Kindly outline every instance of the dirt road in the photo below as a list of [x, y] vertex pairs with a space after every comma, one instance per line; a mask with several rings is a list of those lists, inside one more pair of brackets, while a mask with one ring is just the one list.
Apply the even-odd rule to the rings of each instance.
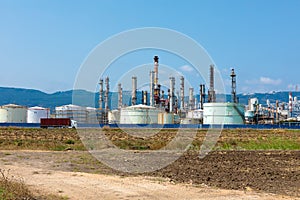
[[290, 197], [264, 193], [256, 193], [250, 188], [245, 191], [230, 190], [226, 190], [208, 187], [206, 185], [175, 183], [166, 178], [142, 176], [130, 177], [111, 175], [75, 172], [74, 168], [68, 168], [65, 163], [72, 161], [73, 153], [65, 152], [57, 152], [25, 151], [0, 151], [0, 169], [11, 169], [10, 173], [17, 176], [23, 177], [24, 181], [33, 188], [45, 193], [58, 194], [71, 199], [87, 199], [91, 200], [95, 199], [128, 199], [132, 200], [139, 199], [201, 199], [209, 200], [222, 199], [261, 199], [265, 200], [278, 199], [298, 199], [295, 197]]

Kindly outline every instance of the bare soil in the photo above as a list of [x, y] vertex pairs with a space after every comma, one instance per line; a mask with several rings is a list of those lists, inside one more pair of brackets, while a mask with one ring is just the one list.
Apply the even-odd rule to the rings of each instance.
[[300, 172], [299, 165], [300, 151], [274, 151], [264, 152], [246, 151], [242, 152], [232, 151], [213, 152], [204, 159], [199, 159], [197, 154], [191, 153], [185, 155], [168, 167], [152, 173], [136, 175], [128, 174], [113, 170], [94, 159], [88, 152], [78, 151], [57, 152], [45, 151], [0, 151], [0, 167], [6, 169], [11, 169], [11, 172], [24, 178], [25, 182], [34, 188], [49, 194], [58, 194], [73, 199], [117, 199], [300, 199]]
[[[62, 130], [58, 129], [48, 130], [36, 129], [0, 128], [0, 169], [11, 169], [11, 173], [24, 178], [25, 182], [31, 186], [33, 190], [38, 190], [42, 193], [48, 194], [60, 194], [63, 198], [78, 199], [300, 199], [300, 152], [298, 148], [300, 141], [300, 131], [278, 130], [224, 130], [216, 146], [219, 151], [214, 151], [201, 160], [196, 151], [190, 151], [168, 166], [157, 171], [141, 174], [132, 174], [116, 171], [106, 166], [97, 160], [86, 151], [76, 151], [72, 149], [84, 149], [76, 131], [69, 129]], [[173, 138], [176, 132], [169, 130], [163, 130], [159, 133], [145, 139], [133, 137], [118, 129], [107, 129], [105, 134], [113, 143], [121, 148], [134, 150], [138, 153], [160, 148]], [[296, 144], [296, 150], [265, 150], [261, 151], [239, 150], [230, 151], [220, 150], [224, 146], [239, 147], [238, 143], [247, 143], [258, 140], [266, 143], [276, 141], [294, 141], [293, 145]], [[199, 130], [192, 144], [199, 147], [205, 137], [206, 131]], [[52, 151], [54, 149], [61, 151]]]

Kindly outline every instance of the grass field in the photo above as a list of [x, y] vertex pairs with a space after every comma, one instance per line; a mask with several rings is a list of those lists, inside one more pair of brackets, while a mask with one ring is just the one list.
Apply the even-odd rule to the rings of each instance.
[[[9, 128], [0, 128], [0, 149], [11, 150], [48, 150], [52, 151], [75, 150], [86, 150], [75, 129], [31, 129]], [[241, 129], [236, 129], [234, 130], [223, 130], [214, 149], [217, 150], [300, 150], [300, 130], [263, 130]], [[115, 145], [122, 149], [139, 150], [156, 150], [162, 148], [172, 140], [177, 135], [177, 130], [167, 129], [163, 129], [156, 134], [149, 137], [135, 137], [126, 133], [124, 130], [116, 129], [106, 129], [105, 132], [106, 137]], [[200, 147], [207, 133], [207, 130], [198, 130], [190, 146], [190, 150], [199, 150]], [[188, 135], [192, 135], [189, 132], [195, 131], [187, 129], [186, 131]], [[151, 130], [137, 130], [135, 132], [141, 131], [146, 132]]]
[[[281, 150], [280, 155], [274, 154], [275, 158], [281, 159], [287, 156], [291, 156], [289, 152], [286, 156], [282, 151], [300, 150], [300, 130], [264, 130], [242, 129], [236, 129], [232, 130], [223, 130], [214, 148], [214, 152], [207, 162], [209, 166], [216, 161], [216, 164], [223, 162], [218, 169], [218, 173], [222, 167], [231, 162], [232, 166], [224, 167], [223, 174], [216, 177], [227, 177], [228, 173], [232, 173], [230, 169], [227, 173], [226, 169], [236, 166], [234, 159], [241, 154], [244, 149], [248, 159], [251, 155], [254, 159], [244, 165], [244, 169], [236, 175], [237, 179], [246, 170], [257, 175], [257, 179], [261, 177], [255, 167], [261, 164], [261, 168], [267, 163], [271, 162], [275, 159], [268, 157], [270, 150]], [[81, 139], [75, 129], [27, 129], [10, 127], [8, 128], [0, 128], [0, 150], [43, 150], [59, 152], [67, 150], [75, 150], [76, 155], [55, 161], [59, 166], [64, 166], [70, 163], [69, 168], [73, 171], [110, 174], [115, 172], [104, 168], [97, 160], [86, 153], [86, 148], [81, 140], [85, 137], [89, 137], [89, 132], [93, 132], [97, 136], [97, 130], [90, 130]], [[105, 137], [115, 145], [122, 149], [131, 150], [154, 150], [161, 149], [176, 137], [177, 130], [171, 129], [165, 129], [161, 130], [156, 133], [149, 129], [135, 129], [129, 130], [113, 129], [105, 128], [104, 131]], [[51, 200], [62, 199], [67, 199], [67, 197], [51, 195], [42, 196], [38, 193], [32, 191], [23, 183], [22, 179], [11, 176], [8, 171], [4, 171], [0, 169], [0, 200], [21, 199], [47, 199]], [[194, 176], [198, 176], [202, 171], [197, 172], [198, 168], [206, 169], [205, 161], [200, 161], [196, 158], [189, 156], [176, 164], [176, 161], [165, 173], [164, 171], [153, 173], [154, 176], [171, 177], [180, 182], [184, 182]], [[199, 150], [207, 134], [207, 130], [196, 130], [187, 129], [183, 132], [190, 136], [195, 131], [194, 137], [189, 139], [192, 141], [188, 149], [192, 152]], [[220, 185], [217, 179], [211, 183], [213, 177], [204, 177], [210, 173], [205, 173], [201, 175], [205, 180], [195, 179], [194, 181], [204, 182], [212, 186], [216, 186], [228, 189], [227, 185]], [[275, 188], [278, 187], [280, 192], [284, 194], [285, 187], [280, 189], [280, 182], [279, 186], [274, 186], [270, 176], [280, 172], [275, 171], [285, 167], [289, 170], [288, 166], [283, 165], [278, 169], [274, 169], [271, 174], [265, 174], [263, 181], [270, 179], [270, 185]], [[196, 168], [193, 170], [186, 170], [182, 177], [178, 175], [178, 170], [183, 170], [183, 167], [188, 160], [192, 162], [186, 165], [187, 169]], [[239, 154], [230, 155], [227, 161], [224, 157], [224, 151], [237, 152]], [[262, 150], [267, 152], [266, 157], [260, 153], [256, 154], [252, 150]], [[260, 164], [254, 164], [253, 169], [248, 167], [258, 158], [261, 159]], [[253, 182], [259, 191], [262, 187], [263, 190], [270, 191], [262, 186]], [[231, 187], [238, 189], [242, 187], [239, 182]], [[254, 175], [245, 174], [245, 181], [249, 177]], [[295, 155], [290, 161], [297, 162]], [[95, 142], [92, 136], [91, 143]], [[277, 191], [270, 188], [271, 192]], [[237, 159], [242, 160], [243, 156]], [[133, 135], [127, 132], [135, 133]], [[298, 173], [297, 170], [292, 173]], [[198, 163], [196, 167], [194, 163]], [[291, 189], [291, 193], [295, 192]], [[288, 174], [294, 177], [294, 175]]]

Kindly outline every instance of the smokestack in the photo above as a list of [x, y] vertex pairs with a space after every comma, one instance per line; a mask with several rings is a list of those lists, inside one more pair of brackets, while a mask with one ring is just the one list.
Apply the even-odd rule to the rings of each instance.
[[137, 91], [137, 78], [138, 77], [134, 76], [132, 78], [132, 105], [136, 105], [137, 101], [136, 93]]
[[154, 106], [154, 71], [150, 71], [150, 106]]
[[182, 75], [180, 78], [180, 99], [181, 97], [180, 104], [180, 109], [183, 110], [184, 110], [184, 78]]
[[236, 92], [236, 75], [234, 71], [234, 69], [232, 69], [231, 76], [230, 74], [232, 81], [232, 103], [237, 103]]
[[276, 123], [278, 123], [279, 119], [279, 115], [278, 111], [279, 107], [279, 102], [280, 101], [276, 100]]
[[158, 64], [159, 66], [158, 61], [159, 60], [158, 56], [154, 56], [154, 73], [155, 73], [154, 77], [154, 81], [155, 89], [157, 89], [158, 85]]
[[175, 82], [175, 78], [173, 77], [171, 77], [169, 78], [170, 82], [170, 93], [169, 104], [170, 108], [169, 106], [169, 112], [173, 112], [174, 110], [173, 111], [174, 97], [174, 92]]
[[118, 109], [121, 109], [122, 107], [122, 90], [121, 83], [119, 83], [118, 86]]
[[216, 102], [216, 98], [214, 88], [214, 65], [210, 65], [210, 85], [208, 93], [209, 93], [208, 98], [208, 102]]
[[194, 93], [194, 88], [189, 88], [189, 110], [193, 110], [194, 102], [193, 91]]
[[204, 84], [200, 84], [200, 109], [204, 110], [203, 109], [203, 104], [205, 101], [205, 85]]
[[293, 103], [292, 92], [290, 92], [289, 95], [289, 111], [290, 117], [292, 117]]
[[110, 100], [108, 100], [109, 96], [109, 77], [106, 77], [105, 82], [106, 86], [105, 97], [105, 111], [107, 112], [109, 109], [108, 101]]
[[143, 96], [144, 96], [143, 99], [143, 104], [146, 105], [147, 105], [147, 91], [144, 91]]
[[103, 79], [101, 78], [99, 83], [100, 87], [99, 92], [99, 102], [98, 100], [99, 106], [99, 110], [102, 110], [103, 106]]

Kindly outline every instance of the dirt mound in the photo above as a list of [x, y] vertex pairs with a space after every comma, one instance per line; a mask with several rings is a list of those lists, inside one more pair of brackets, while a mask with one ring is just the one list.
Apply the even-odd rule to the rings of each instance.
[[198, 154], [194, 153], [188, 153], [167, 167], [156, 172], [151, 173], [150, 175], [166, 177], [177, 182], [190, 182], [198, 184], [205, 184], [221, 188], [241, 190], [254, 190], [294, 196], [300, 196], [300, 151], [223, 151], [219, 152], [213, 152], [203, 159], [199, 159]]

